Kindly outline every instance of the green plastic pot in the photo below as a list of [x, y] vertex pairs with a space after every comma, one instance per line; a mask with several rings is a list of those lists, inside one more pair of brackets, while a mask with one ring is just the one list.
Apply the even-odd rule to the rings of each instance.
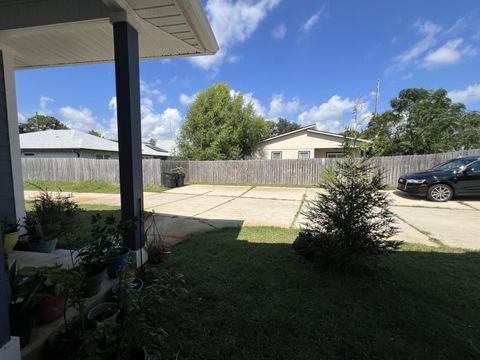
[[4, 236], [4, 247], [7, 252], [8, 252], [12, 251], [15, 247], [19, 239], [19, 231], [17, 231], [10, 233], [6, 233]]

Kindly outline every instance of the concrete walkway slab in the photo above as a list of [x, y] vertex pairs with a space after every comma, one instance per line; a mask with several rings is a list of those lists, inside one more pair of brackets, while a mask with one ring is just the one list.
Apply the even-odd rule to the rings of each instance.
[[218, 187], [211, 191], [206, 194], [209, 196], [223, 196], [234, 197], [238, 197], [252, 189], [252, 186], [218, 186]]
[[390, 239], [394, 240], [398, 240], [403, 241], [407, 243], [413, 243], [430, 246], [434, 247], [438, 247], [439, 245], [431, 241], [430, 240], [429, 236], [419, 231], [410, 225], [399, 219], [397, 219], [396, 225], [399, 231], [399, 232]]
[[157, 213], [169, 214], [185, 216], [196, 216], [200, 215], [205, 212], [229, 201], [235, 198], [232, 197], [214, 196], [203, 196], [196, 196], [166, 204], [160, 205], [155, 206], [150, 208], [146, 208], [147, 211], [151, 211], [153, 210]]
[[[189, 236], [203, 233], [217, 229], [230, 228], [239, 228], [243, 225], [243, 221], [235, 220], [213, 219], [207, 219], [199, 217], [190, 217], [162, 214], [155, 214], [154, 219], [151, 217], [147, 218], [145, 224], [146, 229], [149, 229], [147, 235], [149, 239], [153, 238], [156, 235], [160, 235], [166, 246], [170, 247], [175, 245], [182, 241]], [[150, 226], [153, 220], [155, 222], [155, 226]]]
[[204, 218], [215, 219], [244, 220], [244, 225], [253, 226], [269, 226], [290, 227], [294, 219], [296, 213], [301, 203], [300, 201], [288, 200], [258, 199], [240, 197], [219, 206], [200, 215]]
[[472, 249], [480, 249], [480, 217], [478, 211], [474, 210], [444, 209], [429, 209], [414, 207], [394, 207], [393, 211], [402, 219], [413, 226], [427, 233], [432, 237], [440, 241], [450, 247], [456, 247]]
[[459, 197], [458, 200], [459, 201], [463, 204], [471, 208], [478, 210], [480, 210], [480, 196], [476, 197]]
[[220, 186], [213, 185], [209, 185], [195, 184], [193, 185], [188, 185], [183, 187], [179, 187], [167, 190], [166, 193], [168, 193], [173, 194], [171, 193], [183, 194], [200, 195], [205, 194], [212, 191], [215, 191]]
[[265, 199], [269, 199], [292, 200], [296, 200], [301, 201], [305, 193], [305, 189], [303, 188], [272, 187], [259, 186], [252, 189], [242, 196], [243, 197]]
[[185, 194], [181, 194], [164, 192], [162, 193], [156, 193], [149, 195], [144, 195], [144, 208], [146, 209], [165, 204], [187, 199], [196, 196], [196, 195]]

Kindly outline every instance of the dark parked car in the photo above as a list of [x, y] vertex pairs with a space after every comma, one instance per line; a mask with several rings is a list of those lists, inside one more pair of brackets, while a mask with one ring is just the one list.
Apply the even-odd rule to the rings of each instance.
[[480, 156], [464, 156], [448, 161], [436, 166], [430, 170], [405, 175], [399, 178], [397, 188], [404, 192], [426, 196], [429, 200], [433, 201], [442, 202], [450, 200], [455, 195], [480, 195]]

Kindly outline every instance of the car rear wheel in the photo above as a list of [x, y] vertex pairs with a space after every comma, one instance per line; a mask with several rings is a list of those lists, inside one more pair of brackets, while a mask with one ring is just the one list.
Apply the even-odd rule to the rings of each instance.
[[453, 196], [453, 189], [449, 186], [445, 184], [438, 184], [430, 187], [427, 193], [427, 198], [432, 201], [439, 202], [444, 202], [450, 200]]

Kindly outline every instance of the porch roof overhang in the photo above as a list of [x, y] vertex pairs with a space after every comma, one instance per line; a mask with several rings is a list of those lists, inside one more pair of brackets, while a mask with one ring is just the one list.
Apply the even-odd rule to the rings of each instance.
[[0, 43], [12, 49], [15, 54], [15, 69], [23, 69], [97, 63], [114, 62], [114, 47], [112, 22], [126, 21], [136, 28], [139, 33], [139, 59], [150, 59], [174, 57], [208, 55], [217, 53], [218, 46], [206, 16], [199, 0], [0, 0]]

